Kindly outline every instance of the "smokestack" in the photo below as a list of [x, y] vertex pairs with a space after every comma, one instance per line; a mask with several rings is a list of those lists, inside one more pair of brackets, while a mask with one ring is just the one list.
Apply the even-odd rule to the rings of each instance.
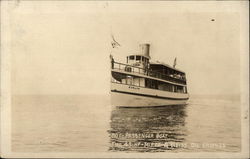
[[144, 43], [146, 44], [140, 44], [139, 47], [140, 45], [140, 50], [141, 54], [146, 56], [150, 58], [149, 54], [150, 48], [150, 44]]

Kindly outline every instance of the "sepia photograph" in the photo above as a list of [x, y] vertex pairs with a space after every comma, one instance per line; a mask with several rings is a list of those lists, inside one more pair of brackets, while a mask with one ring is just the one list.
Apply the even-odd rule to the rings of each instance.
[[21, 0], [1, 1], [1, 28], [0, 32], [1, 48], [1, 99], [1, 157], [8, 158], [150, 158], [249, 158], [249, 1], [90, 1], [78, 0], [72, 1], [64, 0], [60, 1], [46, 0], [37, 1]]

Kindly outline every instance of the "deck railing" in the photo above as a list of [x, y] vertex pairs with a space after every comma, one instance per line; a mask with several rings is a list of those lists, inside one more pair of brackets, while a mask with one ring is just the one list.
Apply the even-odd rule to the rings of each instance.
[[157, 72], [149, 70], [144, 69], [139, 67], [128, 65], [121, 63], [115, 62], [111, 62], [111, 65], [112, 69], [122, 70], [128, 72], [141, 74], [147, 76], [158, 78], [164, 80], [177, 83], [182, 84], [186, 84], [186, 80], [184, 79], [173, 77], [172, 77], [169, 75], [164, 74]]

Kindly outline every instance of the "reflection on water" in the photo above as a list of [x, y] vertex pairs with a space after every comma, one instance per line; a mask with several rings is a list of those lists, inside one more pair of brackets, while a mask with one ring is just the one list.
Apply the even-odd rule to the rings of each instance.
[[38, 95], [19, 95], [12, 97], [11, 116], [11, 147], [13, 152], [105, 152], [108, 150], [112, 153], [117, 151], [132, 152], [156, 152], [160, 151], [173, 152], [241, 152], [241, 118], [240, 102], [239, 98], [232, 96], [211, 96], [213, 97], [202, 96], [192, 97], [187, 106], [172, 106], [148, 108], [110, 108], [109, 96], [98, 96], [86, 95], [82, 96], [54, 95], [44, 96]]
[[111, 113], [111, 120], [109, 133], [110, 135], [110, 151], [133, 151], [146, 152], [144, 151], [156, 152], [170, 150], [185, 148], [186, 146], [184, 142], [186, 134], [185, 122], [186, 112], [186, 107], [187, 106], [184, 105], [160, 107], [142, 108], [114, 108]]

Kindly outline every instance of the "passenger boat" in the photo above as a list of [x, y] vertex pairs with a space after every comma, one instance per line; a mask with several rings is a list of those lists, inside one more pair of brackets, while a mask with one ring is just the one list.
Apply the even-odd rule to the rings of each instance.
[[171, 67], [171, 66], [163, 63], [155, 62], [150, 62], [150, 54], [149, 56], [150, 44], [140, 44], [140, 50], [139, 54], [134, 54], [127, 56], [127, 63], [122, 63], [116, 62], [111, 56], [111, 103], [113, 106], [126, 107], [139, 107], [175, 105], [182, 105], [187, 103], [189, 96], [187, 89], [187, 84], [185, 72], [175, 68], [175, 66]]

